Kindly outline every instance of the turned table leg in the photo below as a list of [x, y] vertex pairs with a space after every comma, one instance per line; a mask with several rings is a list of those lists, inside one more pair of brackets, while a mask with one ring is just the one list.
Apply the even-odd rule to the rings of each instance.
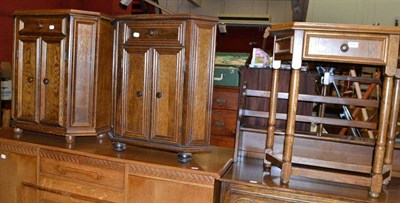
[[282, 171], [281, 172], [281, 183], [287, 184], [291, 178], [292, 164], [292, 158], [294, 138], [295, 124], [296, 115], [297, 109], [297, 104], [299, 91], [300, 77], [300, 69], [294, 69], [291, 74], [290, 85], [288, 104], [288, 110], [287, 117], [286, 130], [284, 142]]
[[[279, 75], [279, 71], [278, 69], [274, 69], [273, 71], [272, 69], [271, 85], [270, 98], [270, 105], [268, 121], [268, 126], [267, 130], [266, 143], [265, 154], [273, 154], [273, 150], [275, 131], [276, 120], [276, 116], [278, 100]], [[270, 170], [271, 166], [271, 162], [265, 159], [264, 157], [264, 170]]]
[[378, 133], [376, 138], [376, 142], [374, 152], [374, 156], [372, 168], [372, 175], [370, 191], [369, 193], [371, 197], [378, 197], [382, 189], [383, 180], [382, 175], [383, 167], [385, 152], [385, 148], [386, 142], [389, 117], [390, 113], [392, 88], [393, 80], [393, 76], [385, 76], [382, 91], [382, 96], [380, 106], [380, 112], [378, 124]]

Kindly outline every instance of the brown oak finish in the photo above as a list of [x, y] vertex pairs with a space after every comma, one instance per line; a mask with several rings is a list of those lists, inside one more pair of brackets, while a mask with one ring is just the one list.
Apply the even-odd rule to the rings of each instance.
[[[110, 133], [111, 139], [117, 143], [127, 143], [142, 146], [180, 152], [209, 151], [212, 95], [212, 80], [214, 61], [216, 22], [215, 18], [190, 15], [141, 15], [121, 16], [117, 17], [115, 26], [117, 39], [115, 47], [117, 48], [115, 70], [115, 94], [114, 103], [115, 121], [114, 126], [116, 131]], [[124, 150], [119, 147], [115, 150]]]
[[112, 62], [113, 28], [109, 18], [99, 13], [74, 10], [28, 10], [15, 12], [15, 37], [14, 80], [12, 114], [14, 126], [18, 128], [66, 136], [67, 142], [73, 142], [75, 136], [94, 136], [105, 133], [110, 130], [111, 120]]
[[4, 195], [0, 191], [0, 199], [10, 203], [19, 202], [69, 202], [73, 201], [84, 202], [183, 202], [189, 201], [206, 202], [217, 202], [219, 198], [219, 190], [218, 181], [230, 166], [232, 162], [232, 149], [213, 147], [210, 152], [197, 153], [193, 155], [193, 162], [182, 164], [176, 160], [176, 153], [132, 146], [128, 146], [128, 150], [124, 152], [116, 152], [110, 148], [111, 143], [107, 139], [101, 140], [91, 137], [77, 137], [75, 144], [66, 144], [59, 141], [63, 138], [41, 133], [24, 131], [20, 137], [16, 138], [13, 133], [12, 129], [7, 130], [0, 130], [0, 153], [10, 154], [6, 160], [0, 159], [0, 187], [4, 187]]
[[[383, 182], [386, 178], [390, 178], [384, 169], [384, 162], [386, 139], [388, 136], [392, 142], [393, 135], [387, 135], [392, 97], [393, 78], [396, 72], [399, 43], [399, 39], [400, 29], [393, 27], [383, 27], [352, 25], [309, 23], [290, 23], [274, 26], [270, 31], [275, 38], [274, 60], [292, 60], [292, 77], [290, 81], [291, 87], [288, 100], [288, 109], [293, 110], [287, 114], [287, 123], [284, 144], [283, 155], [281, 160], [274, 158], [271, 143], [273, 142], [267, 140], [268, 144], [266, 154], [266, 163], [270, 162], [282, 168], [281, 179], [282, 183], [288, 183], [292, 173], [292, 163], [294, 135], [294, 123], [296, 118], [296, 114], [299, 84], [299, 69], [303, 60], [330, 62], [349, 63], [384, 66], [384, 76], [383, 91], [380, 106], [380, 114], [378, 120], [378, 134], [376, 138], [370, 175], [366, 182], [360, 184], [365, 178], [361, 176], [345, 176], [339, 173], [330, 173], [330, 175], [336, 175], [337, 179], [341, 179], [347, 183], [366, 185], [370, 185], [370, 196], [377, 197], [381, 191]], [[303, 175], [311, 177], [311, 172], [300, 169], [293, 169], [293, 175]], [[273, 139], [275, 133], [269, 132], [268, 139]], [[314, 178], [320, 178], [325, 176], [320, 174], [315, 174]], [[274, 120], [278, 115], [273, 113], [270, 115]], [[398, 102], [398, 98], [394, 98], [394, 102]], [[390, 122], [396, 122], [392, 118]], [[289, 47], [287, 42], [291, 42]], [[273, 121], [269, 123], [273, 126]]]

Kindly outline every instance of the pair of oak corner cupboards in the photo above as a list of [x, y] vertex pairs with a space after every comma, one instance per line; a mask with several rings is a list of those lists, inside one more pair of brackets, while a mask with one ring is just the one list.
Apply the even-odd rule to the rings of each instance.
[[76, 136], [94, 136], [103, 137], [107, 135], [114, 143], [114, 150], [125, 150], [125, 143], [179, 152], [184, 158], [192, 152], [209, 150], [212, 95], [212, 81], [215, 46], [216, 23], [218, 19], [213, 17], [196, 16], [187, 14], [173, 15], [133, 15], [119, 16], [113, 19], [96, 12], [73, 10], [31, 10], [15, 12], [13, 95], [12, 119], [16, 134], [26, 130], [48, 133], [65, 136], [68, 143], [73, 143]]

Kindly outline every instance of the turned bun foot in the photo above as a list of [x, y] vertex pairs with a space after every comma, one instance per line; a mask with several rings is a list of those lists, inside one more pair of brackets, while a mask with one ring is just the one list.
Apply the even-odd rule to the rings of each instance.
[[24, 131], [20, 128], [14, 128], [14, 133], [19, 134], [20, 134]]
[[74, 143], [75, 141], [75, 136], [66, 136], [66, 138], [65, 138], [67, 143], [70, 144]]

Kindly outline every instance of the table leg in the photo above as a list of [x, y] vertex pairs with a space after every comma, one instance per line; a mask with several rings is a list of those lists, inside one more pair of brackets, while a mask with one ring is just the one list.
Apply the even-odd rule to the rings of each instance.
[[393, 160], [393, 153], [395, 141], [398, 115], [400, 107], [400, 95], [399, 97], [400, 91], [400, 78], [395, 78], [394, 83], [394, 88], [392, 92], [393, 101], [392, 106], [390, 111], [391, 111], [389, 122], [389, 126], [388, 135], [386, 143], [386, 149], [384, 163], [385, 164], [391, 165]]
[[283, 156], [283, 161], [281, 175], [281, 183], [287, 184], [291, 177], [292, 165], [291, 167], [292, 161], [292, 156], [294, 139], [295, 121], [296, 120], [297, 104], [299, 91], [300, 77], [300, 69], [294, 69], [291, 74], [290, 85], [288, 104], [288, 108], [286, 128], [284, 143]]
[[393, 82], [393, 76], [389, 76], [385, 75], [382, 91], [382, 96], [380, 106], [380, 112], [378, 124], [378, 133], [376, 139], [372, 169], [372, 177], [370, 190], [369, 194], [373, 197], [378, 197], [382, 189], [383, 179], [382, 175], [384, 158], [385, 154], [385, 148], [387, 135], [388, 123], [390, 113], [392, 88]]
[[[278, 69], [274, 69], [273, 71], [272, 69], [271, 85], [270, 98], [270, 104], [268, 122], [267, 134], [266, 139], [266, 143], [265, 154], [272, 154], [273, 152], [274, 138], [275, 134], [276, 120], [276, 116], [278, 100], [279, 75], [280, 71]], [[271, 166], [271, 162], [265, 159], [264, 157], [264, 170], [269, 170]]]

